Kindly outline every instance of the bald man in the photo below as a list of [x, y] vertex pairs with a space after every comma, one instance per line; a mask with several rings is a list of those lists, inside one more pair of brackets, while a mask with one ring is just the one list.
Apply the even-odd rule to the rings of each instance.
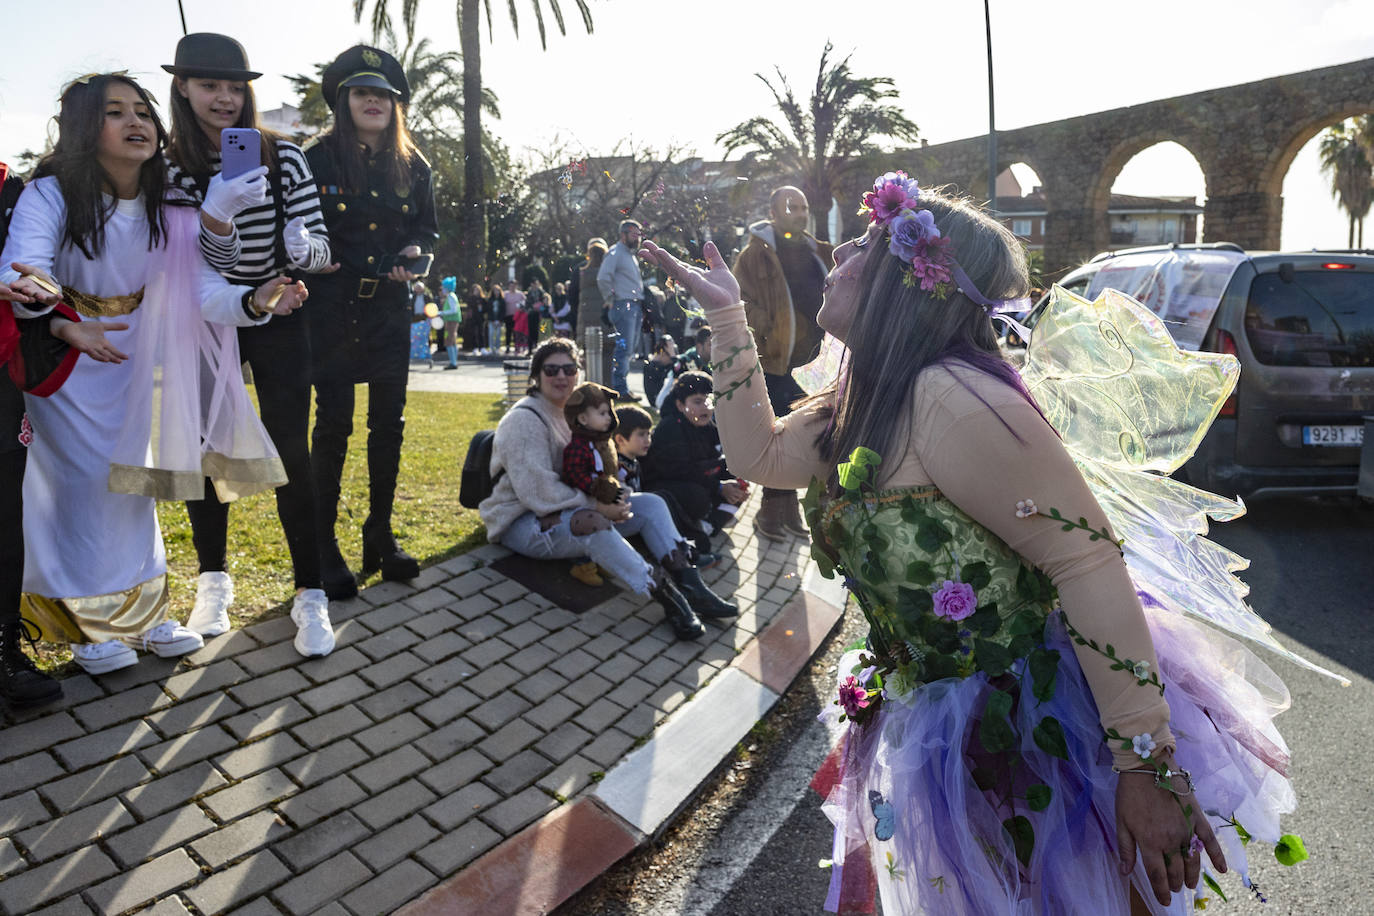
[[[770, 217], [749, 227], [747, 241], [733, 268], [740, 285], [748, 323], [753, 331], [770, 401], [777, 416], [789, 414], [793, 402], [805, 394], [789, 372], [815, 358], [823, 335], [816, 322], [826, 275], [832, 265], [832, 246], [815, 238], [807, 230], [811, 210], [803, 192], [793, 185], [777, 188], [770, 197]], [[762, 503], [753, 523], [760, 537], [782, 542], [792, 534], [803, 536], [810, 534], [801, 516], [796, 491], [764, 488]]]

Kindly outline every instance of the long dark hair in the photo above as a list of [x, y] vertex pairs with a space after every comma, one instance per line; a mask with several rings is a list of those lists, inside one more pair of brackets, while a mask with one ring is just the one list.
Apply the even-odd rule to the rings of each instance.
[[[859, 282], [859, 299], [846, 341], [851, 356], [836, 385], [816, 397], [836, 402], [833, 421], [816, 441], [822, 455], [833, 464], [847, 457], [858, 445], [866, 447], [891, 460], [906, 444], [896, 442], [899, 430], [907, 430], [918, 376], [930, 366], [960, 363], [1006, 383], [1039, 409], [1016, 371], [1001, 357], [992, 323], [985, 311], [954, 288], [945, 299], [903, 282], [908, 270], [902, 261], [889, 255], [886, 231], [872, 238]], [[1028, 295], [1030, 287], [1024, 251], [1012, 233], [967, 200], [921, 188], [920, 204], [931, 211], [942, 234], [950, 240], [952, 253], [973, 283], [990, 300]]]
[[[199, 78], [193, 75], [185, 77], [173, 76], [170, 91], [170, 134], [167, 151], [168, 159], [192, 177], [207, 177], [219, 170], [213, 159], [214, 145], [197, 120], [188, 98], [182, 94], [178, 86], [178, 79], [192, 80]], [[235, 127], [257, 129], [262, 133], [261, 161], [275, 177], [278, 170], [278, 156], [277, 143], [284, 139], [281, 135], [262, 126], [258, 120], [255, 96], [251, 82], [245, 81], [244, 101]]]
[[155, 152], [140, 168], [139, 187], [143, 195], [149, 235], [148, 249], [157, 247], [167, 232], [162, 210], [167, 187], [165, 166], [162, 155], [168, 137], [151, 97], [136, 81], [122, 74], [97, 74], [74, 82], [62, 93], [58, 117], [59, 135], [52, 151], [41, 159], [35, 170], [34, 177], [55, 176], [64, 200], [66, 213], [63, 243], [75, 246], [87, 259], [95, 259], [103, 249], [106, 222], [116, 207], [116, 201], [106, 202], [102, 195], [113, 188], [113, 182], [98, 160], [98, 146], [104, 122], [107, 88], [113, 82], [121, 82], [133, 88], [147, 108], [156, 133], [157, 146]]
[[[350, 88], [346, 87], [339, 91], [333, 110], [333, 123], [324, 137], [331, 140], [344, 186], [352, 191], [362, 191], [366, 186], [365, 162], [349, 105]], [[409, 189], [411, 180], [411, 166], [419, 152], [405, 124], [405, 104], [397, 97], [393, 96], [393, 114], [381, 142], [381, 148], [372, 152], [386, 168], [388, 182], [396, 189]]]

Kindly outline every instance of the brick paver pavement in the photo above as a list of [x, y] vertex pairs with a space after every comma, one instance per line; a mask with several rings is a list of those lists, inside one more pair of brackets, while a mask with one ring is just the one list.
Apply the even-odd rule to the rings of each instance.
[[295, 631], [288, 618], [272, 619], [209, 641], [204, 650], [176, 662], [143, 657], [136, 667], [100, 678], [69, 677], [62, 705], [4, 720], [0, 740], [0, 913], [304, 913], [320, 909], [359, 916], [390, 912], [587, 789], [737, 656], [796, 593], [810, 562], [803, 540], [780, 545], [755, 540], [751, 523], [755, 498], [734, 527], [721, 564], [704, 575], [717, 591], [741, 603], [742, 614], [726, 628], [709, 622], [701, 641], [675, 642], [659, 607], [622, 591], [581, 616], [562, 609], [485, 567], [506, 551], [491, 545], [426, 569], [412, 584], [382, 583], [332, 607], [338, 646], [328, 658], [304, 661], [290, 646]]

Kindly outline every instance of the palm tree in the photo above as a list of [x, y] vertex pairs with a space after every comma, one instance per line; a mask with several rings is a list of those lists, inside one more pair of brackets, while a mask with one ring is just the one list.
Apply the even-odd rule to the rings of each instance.
[[898, 95], [891, 77], [857, 78], [850, 69], [851, 54], [838, 63], [829, 62], [833, 45], [827, 42], [820, 59], [815, 85], [805, 109], [796, 98], [786, 77], [776, 66], [777, 84], [761, 73], [755, 73], [772, 94], [785, 126], [762, 116], [752, 118], [717, 136], [716, 142], [725, 144], [727, 156], [739, 148], [751, 147], [744, 160], [762, 159], [767, 171], [796, 179], [817, 214], [817, 236], [829, 242], [828, 219], [834, 192], [858, 156], [877, 151], [877, 140], [886, 136], [911, 143], [918, 138], [918, 127], [895, 105], [881, 103]]
[[1349, 218], [1348, 248], [1363, 247], [1363, 222], [1374, 203], [1374, 167], [1371, 163], [1371, 153], [1374, 149], [1374, 117], [1365, 115], [1354, 119], [1353, 123], [1343, 122], [1328, 129], [1321, 139], [1319, 154], [1322, 172], [1330, 176], [1332, 192], [1341, 209], [1345, 210]]
[[[483, 180], [483, 137], [481, 125], [482, 105], [464, 105], [463, 112], [464, 177], [461, 228], [464, 242], [459, 272], [466, 282], [486, 277], [489, 272], [486, 262], [487, 243], [486, 184]], [[491, 0], [455, 0], [461, 51], [463, 99], [484, 98], [481, 77], [480, 12], [484, 12], [490, 41], [492, 36]], [[372, 0], [372, 24], [374, 36], [380, 36], [390, 25], [390, 0]], [[542, 48], [547, 49], [543, 0], [530, 0]], [[408, 33], [413, 34], [419, 0], [401, 0], [401, 13]], [[560, 34], [566, 35], [566, 26], [559, 0], [546, 0]], [[586, 0], [573, 0], [587, 33], [593, 32], [592, 17]], [[518, 38], [519, 19], [515, 0], [507, 0], [513, 29]], [[360, 22], [369, 0], [352, 0], [356, 20]]]

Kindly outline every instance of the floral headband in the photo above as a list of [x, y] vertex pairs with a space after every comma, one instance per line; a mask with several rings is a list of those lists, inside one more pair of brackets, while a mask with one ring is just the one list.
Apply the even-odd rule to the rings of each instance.
[[990, 315], [1023, 310], [1031, 305], [1028, 297], [992, 301], [985, 297], [958, 264], [950, 248], [950, 240], [942, 236], [931, 210], [920, 208], [918, 182], [902, 171], [884, 173], [874, 181], [873, 190], [865, 193], [860, 214], [868, 214], [870, 223], [878, 223], [889, 231], [889, 252], [911, 267], [903, 281], [906, 286], [918, 286], [943, 301], [955, 287]]

